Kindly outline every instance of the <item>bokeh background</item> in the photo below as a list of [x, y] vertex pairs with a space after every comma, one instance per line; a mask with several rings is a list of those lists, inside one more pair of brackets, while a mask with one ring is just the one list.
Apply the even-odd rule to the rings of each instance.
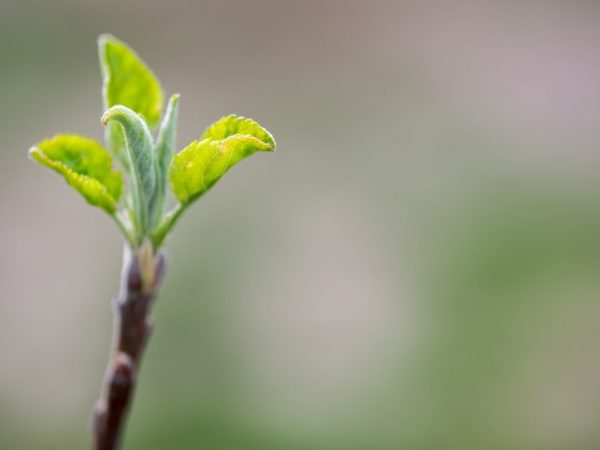
[[170, 269], [154, 312], [156, 328], [148, 348], [124, 449], [301, 450], [600, 449], [600, 27], [600, 3], [592, 1], [409, 2], [405, 1], [150, 1], [0, 0], [0, 288], [0, 449], [80, 449], [89, 447], [89, 411], [98, 394], [111, 335], [111, 300], [117, 291], [122, 241], [113, 224], [100, 210], [91, 208], [58, 177], [27, 161], [28, 147], [57, 132], [74, 132], [101, 139], [101, 97], [95, 38], [104, 31], [113, 33], [133, 46], [161, 78], [165, 92], [182, 94], [178, 148], [197, 138], [209, 123], [231, 112], [253, 117], [273, 132], [279, 144], [277, 153], [256, 155], [237, 167], [187, 213], [168, 242]]

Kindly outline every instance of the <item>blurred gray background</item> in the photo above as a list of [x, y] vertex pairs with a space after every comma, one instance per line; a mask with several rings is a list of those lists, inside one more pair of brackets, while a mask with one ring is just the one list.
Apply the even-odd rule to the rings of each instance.
[[167, 94], [182, 94], [178, 149], [197, 138], [208, 124], [230, 112], [252, 117], [273, 132], [279, 145], [275, 154], [258, 154], [234, 169], [187, 213], [168, 242], [169, 272], [154, 312], [156, 328], [147, 350], [124, 449], [303, 449], [440, 449], [600, 449], [600, 303], [597, 298], [600, 286], [600, 3], [591, 1], [449, 2], [367, 1], [152, 1], [0, 0], [0, 203], [0, 449], [76, 449], [89, 447], [89, 412], [99, 390], [111, 336], [111, 301], [117, 290], [122, 242], [112, 222], [99, 210], [91, 208], [58, 177], [27, 161], [28, 147], [58, 132], [73, 132], [100, 139], [102, 114], [96, 36], [107, 31], [128, 42], [157, 73]]

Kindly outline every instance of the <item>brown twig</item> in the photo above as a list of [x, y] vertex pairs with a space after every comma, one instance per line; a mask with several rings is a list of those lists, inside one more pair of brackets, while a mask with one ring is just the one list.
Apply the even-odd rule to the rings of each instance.
[[94, 450], [117, 450], [122, 433], [127, 412], [132, 399], [142, 354], [151, 332], [150, 310], [158, 287], [163, 276], [165, 263], [163, 254], [153, 255], [151, 246], [146, 243], [135, 251], [126, 246], [124, 253], [120, 292], [114, 303], [114, 326], [113, 347], [106, 371], [104, 383], [100, 398], [94, 407], [93, 418]]

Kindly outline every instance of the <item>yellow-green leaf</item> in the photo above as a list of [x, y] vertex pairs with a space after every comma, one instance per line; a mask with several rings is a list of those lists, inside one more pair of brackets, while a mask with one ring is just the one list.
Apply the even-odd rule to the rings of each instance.
[[[116, 105], [122, 105], [131, 109], [143, 117], [150, 129], [154, 128], [158, 123], [162, 114], [164, 95], [158, 79], [154, 74], [135, 52], [123, 42], [108, 34], [99, 36], [98, 42], [100, 61], [103, 83], [103, 101], [105, 110]], [[128, 158], [126, 152], [123, 131], [116, 123], [111, 123], [106, 127], [105, 138], [107, 146], [124, 170], [129, 172]]]
[[69, 185], [79, 192], [91, 204], [97, 206], [112, 214], [116, 211], [117, 205], [122, 193], [123, 182], [121, 173], [113, 169], [112, 159], [107, 150], [94, 140], [75, 135], [59, 135], [43, 141], [30, 149], [30, 156], [39, 163], [57, 172], [63, 176]]
[[175, 156], [169, 166], [169, 182], [173, 192], [182, 205], [187, 205], [208, 190], [236, 163], [258, 151], [274, 151], [275, 143], [273, 138], [268, 131], [250, 119], [234, 116], [228, 116], [221, 119], [207, 129], [200, 141], [194, 141]]
[[217, 140], [221, 140], [233, 135], [237, 134], [255, 137], [264, 143], [269, 145], [274, 149], [275, 143], [273, 136], [265, 129], [253, 120], [239, 116], [234, 115], [230, 115], [221, 118], [206, 129], [200, 140], [208, 139]]
[[164, 96], [158, 79], [136, 53], [123, 42], [110, 35], [105, 34], [99, 37], [99, 49], [103, 81], [103, 95], [106, 109], [116, 105], [122, 105], [131, 109], [143, 117], [151, 129], [158, 124], [162, 111]]

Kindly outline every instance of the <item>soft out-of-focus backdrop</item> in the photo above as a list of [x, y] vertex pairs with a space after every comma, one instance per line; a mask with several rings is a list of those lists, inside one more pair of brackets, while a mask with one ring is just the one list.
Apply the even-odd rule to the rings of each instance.
[[27, 147], [56, 132], [74, 132], [102, 138], [100, 85], [95, 38], [108, 31], [133, 45], [159, 76], [167, 93], [181, 93], [179, 148], [198, 137], [206, 125], [228, 112], [251, 116], [274, 132], [279, 145], [277, 153], [256, 155], [233, 170], [185, 216], [167, 245], [172, 264], [154, 312], [156, 328], [147, 352], [124, 449], [299, 449], [432, 449], [600, 449], [600, 131], [600, 4], [590, 1], [454, 2], [354, 1], [150, 1], [2, 0], [0, 4], [0, 203], [0, 449], [86, 449], [90, 408], [98, 393], [111, 333], [110, 301], [116, 292], [121, 253], [120, 235], [101, 211], [89, 207], [57, 177], [26, 161]]

